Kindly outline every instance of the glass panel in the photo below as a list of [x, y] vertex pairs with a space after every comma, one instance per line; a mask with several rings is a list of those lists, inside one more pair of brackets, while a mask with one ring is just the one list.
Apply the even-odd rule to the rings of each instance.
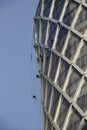
[[46, 88], [46, 79], [43, 78], [43, 84], [44, 96], [43, 94], [44, 98], [45, 100], [45, 96]]
[[40, 46], [40, 54], [43, 58], [44, 52], [44, 47]]
[[54, 41], [56, 29], [57, 25], [56, 24], [51, 22], [49, 33], [48, 45], [51, 49], [53, 44]]
[[60, 94], [59, 93], [56, 89], [54, 89], [54, 93], [52, 105], [50, 114], [51, 114], [53, 118], [54, 118], [54, 117], [57, 107]]
[[78, 127], [80, 123], [81, 119], [81, 118], [77, 112], [78, 111], [73, 110], [73, 113], [71, 114], [68, 126], [67, 130], [78, 130]]
[[63, 21], [64, 23], [70, 26], [77, 11], [78, 5], [78, 4], [72, 0], [70, 0], [67, 7]]
[[57, 55], [53, 54], [52, 55], [51, 70], [50, 77], [53, 81], [55, 76], [56, 73], [59, 60], [59, 57]]
[[50, 50], [46, 49], [45, 54], [46, 52], [46, 59], [45, 66], [45, 70], [44, 68], [45, 72], [44, 72], [46, 76], [48, 72], [48, 70], [49, 64], [51, 52]]
[[69, 64], [67, 64], [63, 59], [61, 62], [60, 72], [59, 73], [59, 77], [57, 81], [57, 82], [60, 88], [61, 87], [62, 88], [65, 80], [66, 78], [67, 73], [69, 68]]
[[57, 40], [56, 49], [60, 52], [61, 52], [64, 45], [64, 43], [66, 39], [68, 31], [68, 30], [63, 27], [60, 27], [59, 35]]
[[57, 122], [59, 127], [61, 128], [59, 129], [62, 129], [64, 121], [65, 121], [65, 117], [66, 117], [69, 106], [69, 103], [63, 98], [62, 97], [62, 102], [59, 115]]
[[83, 85], [79, 96], [77, 100], [77, 103], [81, 109], [85, 112], [87, 109], [87, 81], [86, 79], [84, 84], [85, 85]]
[[50, 98], [51, 97], [52, 85], [49, 83], [47, 83], [47, 99], [46, 104], [47, 110], [49, 108]]
[[48, 17], [49, 15], [52, 2], [52, 0], [44, 0], [44, 16]]
[[65, 56], [70, 59], [72, 59], [75, 54], [77, 50], [78, 44], [79, 46], [80, 38], [75, 35], [76, 34], [71, 33], [71, 36], [69, 40], [67, 49], [65, 53]]
[[49, 120], [48, 121], [48, 126], [47, 130], [51, 130], [52, 126]]
[[36, 15], [34, 16], [40, 16], [41, 8], [42, 0], [40, 0], [40, 1], [37, 8]]
[[63, 8], [64, 2], [64, 0], [59, 1], [61, 0], [56, 0], [54, 9], [53, 14], [53, 18], [55, 19], [59, 19], [60, 16]]
[[85, 42], [80, 52], [80, 54], [77, 60], [76, 64], [83, 70], [85, 70], [87, 66], [87, 42]]
[[48, 119], [46, 114], [46, 117], [44, 129], [47, 129], [48, 125]]
[[44, 48], [42, 47], [40, 47], [40, 54], [39, 54], [41, 65], [41, 69], [42, 71], [43, 64], [43, 60], [44, 52]]
[[41, 66], [42, 68], [43, 56], [41, 51], [42, 49], [39, 45], [37, 48], [38, 57], [37, 55], [38, 58], [37, 59], [38, 62]]
[[35, 20], [35, 34], [34, 35], [35, 43], [39, 43], [39, 20]]
[[47, 25], [47, 21], [43, 20], [42, 21], [42, 44], [44, 44], [46, 35]]
[[84, 33], [85, 29], [87, 29], [87, 8], [83, 7], [82, 6], [82, 11], [80, 13], [78, 17], [78, 19], [76, 23], [75, 28], [76, 30], [82, 33]]
[[44, 114], [44, 130], [45, 128], [47, 119], [45, 113]]
[[67, 94], [71, 97], [73, 97], [78, 86], [79, 82], [81, 78], [81, 76], [77, 71], [73, 69], [73, 71], [70, 77], [68, 85], [66, 90]]

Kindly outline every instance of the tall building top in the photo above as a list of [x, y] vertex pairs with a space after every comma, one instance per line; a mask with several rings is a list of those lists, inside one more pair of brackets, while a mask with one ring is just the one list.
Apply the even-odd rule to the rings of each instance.
[[37, 56], [38, 65], [40, 72], [42, 88], [42, 93], [43, 91], [42, 98], [43, 102], [44, 120], [44, 129], [47, 130], [81, 130], [84, 124], [85, 125], [87, 121], [87, 33], [87, 1], [85, 0], [41, 0], [38, 5], [36, 13], [34, 20], [34, 29], [35, 49]]

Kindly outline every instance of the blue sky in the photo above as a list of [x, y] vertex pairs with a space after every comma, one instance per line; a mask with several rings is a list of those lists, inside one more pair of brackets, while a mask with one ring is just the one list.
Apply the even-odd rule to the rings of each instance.
[[[40, 84], [38, 79], [36, 79], [37, 67], [36, 63], [34, 50], [32, 49], [33, 39], [33, 17], [35, 13], [36, 7], [39, 0], [0, 0], [0, 127], [2, 127], [7, 130], [7, 128], [10, 130], [10, 129], [15, 130], [40, 130], [42, 129], [41, 106], [41, 97], [40, 88], [41, 90]], [[31, 97], [35, 94], [37, 96], [37, 100], [36, 100]], [[31, 51], [33, 54], [32, 61], [31, 59]]]

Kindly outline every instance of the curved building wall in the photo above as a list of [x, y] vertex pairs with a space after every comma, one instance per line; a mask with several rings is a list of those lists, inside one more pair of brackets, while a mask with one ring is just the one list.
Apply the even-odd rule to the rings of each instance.
[[87, 1], [85, 0], [40, 0], [40, 1], [37, 8], [36, 14], [34, 18], [34, 40], [35, 44], [34, 45], [37, 56], [37, 58], [42, 87], [42, 100], [44, 116], [44, 130], [79, 130], [83, 127], [82, 126], [86, 124], [87, 120]]

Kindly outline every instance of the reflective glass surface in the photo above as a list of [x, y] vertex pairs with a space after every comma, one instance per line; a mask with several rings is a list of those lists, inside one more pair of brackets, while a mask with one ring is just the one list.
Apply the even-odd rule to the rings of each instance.
[[87, 28], [87, 8], [83, 7], [82, 8], [82, 9], [78, 17], [75, 27], [76, 30], [83, 34]]
[[[42, 109], [46, 109], [47, 113], [45, 114], [45, 130], [55, 130], [54, 125], [56, 124], [60, 129], [60, 130], [66, 127], [66, 130], [78, 130], [79, 127], [82, 119], [83, 119], [84, 115], [87, 110], [87, 0], [84, 1], [80, 0], [55, 0], [53, 8], [53, 0], [41, 0], [38, 5], [38, 7], [36, 13], [35, 22], [34, 35], [35, 43], [39, 43], [36, 48], [37, 56], [38, 57], [39, 57], [38, 63], [39, 63], [41, 67], [39, 68], [41, 73], [41, 77], [44, 77], [42, 87], [44, 88], [43, 91], [44, 99], [46, 99], [46, 104], [45, 108]], [[39, 17], [41, 13], [41, 9], [42, 11], [42, 15], [43, 16]], [[53, 17], [49, 17], [51, 12]], [[49, 116], [52, 118], [50, 123]], [[69, 122], [65, 123], [67, 121], [67, 117]], [[57, 113], [57, 110], [59, 110], [59, 113]], [[43, 102], [43, 106], [45, 105]], [[61, 22], [60, 20], [61, 17]], [[54, 121], [55, 118], [55, 123]]]
[[78, 113], [78, 112], [73, 109], [73, 112], [70, 117], [67, 130], [78, 130], [79, 125], [81, 120], [81, 118]]
[[39, 4], [38, 5], [37, 10], [35, 16], [40, 16], [41, 10], [42, 0], [40, 0]]
[[54, 9], [53, 13], [53, 17], [54, 19], [58, 19], [58, 21], [61, 15], [64, 4], [64, 0], [56, 0]]
[[50, 11], [52, 2], [52, 0], [44, 0], [44, 16], [49, 16]]
[[68, 25], [70, 26], [74, 18], [77, 11], [78, 5], [77, 3], [72, 0], [70, 0], [67, 7], [64, 17], [63, 22]]
[[75, 93], [81, 78], [81, 76], [77, 71], [73, 69], [73, 71], [70, 77], [68, 78], [70, 78], [69, 81], [68, 85], [66, 89], [67, 94], [71, 97], [73, 97]]
[[58, 86], [62, 88], [65, 80], [66, 78], [67, 73], [69, 68], [69, 64], [66, 64], [68, 63], [63, 60], [61, 60], [61, 65], [59, 75], [59, 79], [58, 77], [57, 84], [60, 85]]

